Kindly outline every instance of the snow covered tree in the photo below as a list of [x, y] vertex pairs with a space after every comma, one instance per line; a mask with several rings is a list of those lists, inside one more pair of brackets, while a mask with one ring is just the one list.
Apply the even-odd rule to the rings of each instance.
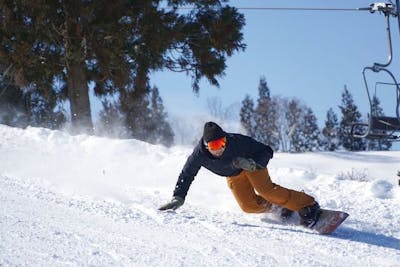
[[290, 138], [289, 134], [291, 134], [290, 131], [289, 123], [286, 117], [287, 113], [289, 100], [286, 98], [278, 96], [273, 96], [273, 100], [276, 106], [277, 115], [278, 135], [279, 142], [280, 146], [280, 150], [284, 152], [289, 152], [290, 144]]
[[303, 143], [302, 148], [301, 146], [302, 151], [316, 151], [321, 149], [322, 142], [320, 137], [321, 135], [320, 131], [317, 124], [317, 119], [312, 109], [308, 107], [304, 107], [303, 118], [303, 122], [300, 126], [299, 128], [301, 129], [302, 133]]
[[352, 151], [361, 151], [366, 149], [366, 144], [364, 140], [359, 138], [353, 138], [351, 131], [352, 125], [355, 123], [360, 123], [361, 118], [361, 114], [358, 110], [358, 108], [354, 102], [353, 98], [351, 94], [347, 88], [347, 86], [344, 86], [344, 90], [342, 94], [342, 101], [339, 107], [341, 111], [342, 115], [340, 122], [339, 135], [340, 144], [346, 149]]
[[287, 127], [286, 132], [288, 143], [288, 150], [292, 152], [302, 152], [319, 150], [321, 148], [321, 144], [320, 131], [317, 123], [317, 119], [314, 113], [311, 108], [301, 103], [298, 99], [293, 99], [288, 101], [286, 110], [285, 117], [287, 121]]
[[246, 95], [245, 99], [242, 102], [242, 106], [240, 112], [240, 120], [243, 127], [246, 131], [248, 135], [254, 138], [255, 138], [255, 123], [254, 118], [255, 114], [254, 107], [254, 103], [250, 96]]
[[270, 94], [270, 90], [264, 77], [261, 77], [259, 83], [258, 90], [258, 94], [257, 105], [255, 111], [255, 131], [256, 139], [261, 142], [269, 144], [268, 141], [268, 130], [267, 128], [269, 124], [269, 119], [268, 117], [270, 101], [271, 101]]
[[280, 146], [279, 129], [279, 106], [276, 98], [272, 96], [269, 102], [269, 106], [267, 115], [269, 119], [268, 122], [268, 133], [267, 131], [268, 137], [268, 143], [274, 150], [278, 150]]
[[272, 101], [269, 88], [265, 79], [265, 77], [261, 77], [259, 82], [258, 91], [257, 108], [256, 106], [254, 118], [255, 122], [255, 138], [259, 141], [269, 145], [275, 150], [279, 148], [279, 143], [277, 121], [277, 117], [276, 104]]
[[327, 151], [334, 151], [338, 149], [339, 147], [339, 141], [338, 137], [339, 129], [339, 125], [338, 118], [336, 114], [332, 108], [330, 108], [327, 112], [326, 116], [325, 125], [323, 129], [322, 130], [322, 134], [324, 138], [323, 143], [323, 149]]
[[247, 133], [254, 138], [259, 141], [269, 145], [275, 150], [298, 152], [307, 151], [311, 151], [320, 149], [321, 143], [320, 132], [317, 124], [317, 120], [312, 110], [297, 99], [288, 100], [287, 98], [279, 97], [271, 97], [270, 90], [263, 76], [259, 81], [257, 105], [254, 109], [254, 103], [248, 94], [242, 102], [242, 106], [240, 114], [242, 126], [246, 129]]
[[288, 105], [285, 116], [288, 123], [288, 131], [289, 147], [289, 151], [294, 152], [302, 152], [302, 149], [304, 140], [302, 137], [301, 125], [302, 109], [298, 100], [294, 99], [292, 99], [292, 100], [288, 102]]

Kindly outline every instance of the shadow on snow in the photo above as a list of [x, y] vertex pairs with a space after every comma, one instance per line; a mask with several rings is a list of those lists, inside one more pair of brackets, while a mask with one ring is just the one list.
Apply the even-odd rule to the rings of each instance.
[[345, 240], [349, 240], [362, 243], [393, 249], [400, 250], [400, 239], [388, 236], [383, 235], [378, 233], [373, 233], [361, 231], [350, 228], [344, 227], [340, 227], [332, 236], [332, 237], [341, 239]]
[[[345, 227], [341, 226], [333, 234], [329, 235], [322, 235], [323, 237], [340, 239], [352, 241], [366, 244], [398, 250], [400, 250], [400, 239], [399, 239], [381, 234], [366, 232]], [[267, 226], [263, 226], [255, 224], [243, 223], [238, 223], [236, 222], [231, 224], [241, 227], [245, 227], [256, 228], [260, 227], [262, 228], [266, 227], [272, 230], [277, 230], [308, 234], [319, 235], [319, 234], [310, 230], [300, 228], [298, 229], [288, 228], [282, 224], [277, 224], [273, 223]]]

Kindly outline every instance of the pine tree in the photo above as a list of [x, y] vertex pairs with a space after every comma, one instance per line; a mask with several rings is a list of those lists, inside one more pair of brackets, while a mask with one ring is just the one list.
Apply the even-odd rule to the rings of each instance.
[[352, 151], [361, 151], [366, 149], [366, 144], [364, 140], [359, 138], [353, 138], [351, 131], [352, 125], [355, 123], [360, 123], [361, 115], [357, 107], [354, 102], [353, 98], [351, 94], [347, 88], [347, 86], [344, 86], [344, 90], [342, 94], [342, 102], [339, 107], [342, 113], [342, 117], [340, 122], [339, 135], [340, 144], [346, 149]]
[[[184, 0], [176, 1], [142, 0], [130, 1], [116, 0], [111, 3], [103, 0], [93, 1], [72, 0], [68, 1], [2, 1], [0, 9], [0, 70], [12, 79], [21, 88], [33, 85], [44, 95], [51, 90], [54, 77], [58, 75], [64, 78], [68, 97], [72, 124], [80, 132], [92, 132], [91, 110], [89, 101], [88, 84], [94, 83], [96, 95], [102, 95], [117, 91], [140, 106], [136, 107], [121, 102], [120, 107], [129, 110], [141, 110], [147, 104], [139, 102], [146, 99], [147, 81], [150, 72], [154, 70], [167, 70], [185, 72], [193, 77], [193, 91], [198, 92], [200, 79], [206, 78], [212, 85], [219, 86], [217, 78], [224, 74], [226, 67], [226, 59], [238, 51], [244, 50], [242, 29], [245, 23], [244, 16], [235, 8], [222, 3], [226, 1], [202, 1]], [[189, 5], [194, 8], [187, 12], [180, 12], [179, 7]], [[138, 92], [132, 94], [124, 91], [133, 89]]]
[[134, 95], [134, 91], [124, 90], [117, 103], [110, 103], [108, 100], [103, 102], [103, 109], [100, 115], [100, 131], [104, 131], [108, 135], [126, 138], [133, 138], [155, 144], [162, 144], [168, 146], [173, 144], [174, 135], [171, 127], [167, 120], [167, 114], [164, 107], [163, 102], [157, 87], [149, 88], [141, 99]]
[[127, 131], [126, 127], [124, 125], [124, 116], [121, 114], [119, 104], [112, 100], [107, 98], [102, 100], [102, 105], [103, 107], [99, 114], [99, 122], [98, 122], [96, 134], [103, 136], [111, 137], [116, 138], [129, 138], [130, 136]]
[[268, 100], [271, 99], [271, 95], [270, 90], [267, 84], [266, 79], [264, 76], [262, 76], [259, 81], [258, 91], [259, 93], [259, 101], [263, 101], [261, 100], [266, 99]]
[[40, 90], [33, 88], [28, 88], [24, 90], [15, 85], [4, 81], [0, 75], [0, 123], [16, 127], [20, 127], [24, 128], [29, 125], [39, 127], [44, 127], [52, 129], [58, 129], [65, 123], [66, 119], [64, 111], [59, 104], [60, 99], [55, 90], [51, 90], [45, 95], [40, 93]]
[[162, 144], [167, 146], [171, 146], [173, 144], [174, 138], [173, 130], [167, 120], [167, 114], [165, 111], [163, 103], [157, 87], [154, 86], [151, 90], [151, 99], [150, 103], [151, 119], [149, 132], [149, 136], [147, 140], [148, 141], [155, 144]]
[[302, 137], [304, 141], [303, 142], [302, 150], [305, 151], [316, 151], [321, 149], [322, 142], [321, 141], [320, 136], [321, 134], [319, 128], [318, 129], [317, 119], [312, 109], [308, 107], [305, 107], [303, 117], [303, 122], [300, 127], [303, 135]]
[[301, 152], [302, 150], [304, 140], [303, 140], [300, 126], [302, 122], [301, 120], [302, 110], [299, 100], [293, 99], [288, 103], [288, 109], [286, 110], [286, 114], [285, 116], [288, 123], [287, 135], [289, 140], [289, 151], [294, 152]]
[[242, 102], [242, 106], [240, 112], [240, 120], [243, 127], [246, 131], [248, 135], [254, 138], [255, 138], [255, 123], [254, 118], [255, 114], [254, 107], [254, 103], [250, 96], [246, 95], [245, 99]]
[[288, 102], [286, 109], [285, 117], [287, 121], [286, 135], [289, 142], [289, 151], [294, 152], [300, 152], [313, 151], [320, 150], [322, 142], [320, 136], [321, 134], [317, 123], [317, 119], [314, 113], [311, 108], [301, 103], [298, 99], [293, 99]]
[[325, 126], [322, 131], [322, 135], [324, 136], [323, 146], [324, 150], [330, 151], [334, 151], [338, 149], [339, 147], [339, 138], [338, 140], [339, 126], [338, 119], [336, 114], [332, 108], [330, 108], [327, 112], [326, 117]]
[[269, 120], [268, 115], [269, 111], [269, 105], [271, 100], [270, 95], [270, 90], [264, 77], [261, 77], [259, 81], [258, 92], [257, 106], [255, 110], [255, 131], [256, 139], [261, 142], [269, 144], [268, 135], [269, 135], [268, 130]]
[[258, 91], [259, 93], [257, 102], [257, 106], [255, 110], [255, 138], [259, 141], [269, 145], [276, 151], [279, 147], [279, 138], [277, 122], [277, 117], [276, 104], [272, 100], [270, 93], [270, 90], [265, 79], [265, 77], [261, 77], [259, 82]]
[[19, 88], [8, 83], [3, 81], [2, 77], [0, 75], [0, 123], [3, 124], [14, 127], [21, 127], [23, 128], [29, 125], [29, 115], [26, 98], [23, 93], [23, 91]]
[[[370, 150], [390, 150], [392, 144], [393, 143], [388, 140], [384, 140], [384, 139], [381, 140], [377, 139], [379, 140], [368, 140], [367, 143], [367, 149]], [[375, 115], [373, 116], [384, 116], [384, 113], [382, 108], [381, 108], [379, 99], [375, 96], [374, 96], [372, 100], [372, 108], [371, 113]]]
[[[38, 91], [34, 91], [27, 94], [27, 99], [30, 111], [30, 125], [37, 127], [43, 127], [51, 129], [59, 129], [66, 122], [66, 118], [64, 112], [59, 105], [58, 107], [55, 99], [52, 101], [51, 99], [43, 97], [43, 95], [39, 94]], [[53, 97], [56, 98], [56, 96]]]

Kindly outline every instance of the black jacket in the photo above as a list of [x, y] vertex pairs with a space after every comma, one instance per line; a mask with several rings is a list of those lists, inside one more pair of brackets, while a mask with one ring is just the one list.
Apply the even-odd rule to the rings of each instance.
[[238, 157], [251, 158], [261, 167], [266, 167], [269, 161], [273, 156], [273, 151], [270, 146], [264, 144], [257, 141], [250, 137], [239, 134], [227, 133], [227, 141], [225, 150], [222, 156], [218, 158], [211, 155], [205, 146], [202, 138], [194, 149], [192, 153], [188, 158], [178, 179], [173, 195], [185, 198], [191, 184], [201, 167], [203, 167], [218, 175], [228, 177], [237, 175], [243, 170], [233, 166], [233, 160]]

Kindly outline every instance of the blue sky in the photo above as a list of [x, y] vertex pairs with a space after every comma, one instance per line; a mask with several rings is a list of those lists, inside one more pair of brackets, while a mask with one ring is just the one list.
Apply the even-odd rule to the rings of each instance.
[[[244, 41], [247, 45], [247, 49], [228, 58], [225, 76], [219, 78], [220, 88], [216, 88], [203, 79], [200, 85], [200, 93], [198, 97], [191, 90], [191, 78], [182, 73], [160, 72], [151, 74], [151, 83], [159, 88], [162, 97], [168, 113], [172, 115], [195, 114], [207, 113], [207, 98], [219, 97], [225, 106], [241, 102], [247, 93], [256, 100], [259, 80], [261, 76], [265, 76], [272, 94], [287, 97], [295, 97], [303, 101], [314, 110], [320, 125], [324, 123], [327, 110], [332, 107], [340, 117], [338, 106], [341, 101], [341, 94], [346, 83], [364, 118], [369, 110], [367, 97], [362, 76], [362, 69], [366, 66], [370, 66], [375, 62], [386, 62], [388, 54], [385, 26], [386, 24], [383, 14], [376, 13], [372, 14], [367, 11], [344, 12], [330, 11], [278, 11], [256, 10], [240, 10], [245, 16]], [[353, 0], [343, 0], [329, 1], [323, 0], [272, 1], [251, 0], [253, 1], [236, 0], [228, 3], [237, 7], [292, 7], [353, 8], [368, 7], [373, 1]], [[394, 50], [393, 61], [389, 69], [399, 78], [399, 29], [396, 19], [391, 19], [392, 34]], [[380, 95], [383, 108], [387, 115], [395, 115], [394, 88], [384, 87], [385, 94]], [[384, 74], [370, 74], [374, 79], [389, 82]], [[374, 86], [376, 80], [371, 79], [371, 86]]]

